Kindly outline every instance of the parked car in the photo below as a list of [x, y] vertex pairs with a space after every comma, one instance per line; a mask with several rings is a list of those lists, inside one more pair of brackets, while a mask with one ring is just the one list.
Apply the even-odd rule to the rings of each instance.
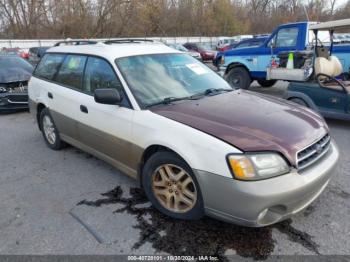
[[185, 47], [189, 50], [194, 51], [200, 53], [201, 57], [203, 61], [209, 61], [213, 60], [216, 54], [217, 53], [213, 50], [211, 48], [209, 44], [201, 43], [185, 43], [184, 46]]
[[220, 51], [221, 48], [225, 46], [229, 45], [233, 43], [239, 42], [240, 41], [232, 37], [219, 37], [217, 42], [216, 45], [216, 49]]
[[24, 59], [28, 59], [29, 55], [27, 51], [19, 48], [3, 48], [1, 52], [3, 54], [11, 55], [15, 55], [19, 56]]
[[197, 59], [200, 60], [202, 59], [200, 53], [197, 52], [192, 50], [189, 50], [181, 44], [169, 44], [168, 46], [177, 50], [184, 52]]
[[50, 47], [48, 46], [42, 46], [40, 47], [33, 47], [29, 49], [29, 62], [33, 64], [34, 65], [36, 65], [40, 60], [45, 53]]
[[28, 96], [27, 89], [28, 81], [31, 76], [33, 69], [32, 65], [23, 59], [16, 55], [0, 55], [0, 112], [7, 112], [25, 109], [28, 109]]
[[229, 50], [243, 48], [253, 47], [257, 47], [263, 44], [267, 39], [267, 37], [253, 37], [255, 38], [246, 39], [234, 44], [232, 44], [226, 47], [223, 47], [220, 52], [217, 53], [213, 61], [214, 66], [218, 67], [217, 68], [217, 70], [219, 70], [220, 64], [222, 58], [225, 53], [224, 52]]
[[239, 35], [241, 36], [237, 36], [230, 38], [230, 40], [226, 43], [217, 48], [217, 50], [222, 52], [223, 51], [229, 50], [235, 48], [238, 44], [242, 43], [242, 42], [247, 40], [248, 42], [246, 43], [250, 43], [249, 40], [254, 40], [255, 38], [266, 37], [265, 35], [259, 35], [255, 36], [251, 35]]
[[38, 65], [29, 83], [30, 110], [37, 121], [46, 143], [53, 150], [61, 150], [66, 142], [105, 160], [125, 173], [137, 179], [155, 208], [167, 215], [179, 219], [199, 219], [205, 214], [227, 221], [249, 226], [259, 227], [279, 222], [304, 209], [322, 193], [333, 175], [339, 153], [329, 134], [329, 130], [323, 118], [315, 112], [287, 101], [242, 90], [233, 90], [227, 82], [198, 60], [164, 45], [148, 41], [133, 40], [128, 43], [126, 39], [82, 46], [60, 46], [49, 49]]
[[222, 52], [225, 51], [239, 48], [256, 47], [261, 45], [266, 41], [268, 37], [255, 37], [253, 38], [245, 39], [239, 42], [234, 43], [230, 45], [225, 46], [219, 50]]

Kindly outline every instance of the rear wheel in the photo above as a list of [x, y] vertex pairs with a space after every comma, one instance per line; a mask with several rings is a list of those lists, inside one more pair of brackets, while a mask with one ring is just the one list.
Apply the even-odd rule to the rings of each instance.
[[153, 206], [163, 213], [174, 218], [191, 220], [201, 218], [204, 214], [203, 201], [198, 183], [191, 169], [184, 160], [183, 160], [174, 153], [161, 151], [156, 153], [147, 161], [143, 170], [142, 179], [142, 183], [146, 194]]
[[265, 87], [271, 87], [278, 81], [276, 80], [270, 80], [262, 79], [258, 79], [257, 82], [258, 82], [260, 86]]
[[54, 150], [58, 150], [62, 149], [65, 145], [65, 143], [61, 140], [57, 129], [52, 118], [48, 109], [46, 108], [45, 108], [41, 111], [40, 116], [40, 125], [43, 136], [46, 143], [50, 148]]
[[231, 69], [230, 70], [225, 77], [226, 80], [233, 88], [248, 89], [252, 81], [248, 71], [245, 68], [241, 67], [235, 67]]
[[297, 104], [307, 107], [309, 107], [309, 106], [303, 99], [299, 98], [292, 98], [288, 100], [291, 101]]

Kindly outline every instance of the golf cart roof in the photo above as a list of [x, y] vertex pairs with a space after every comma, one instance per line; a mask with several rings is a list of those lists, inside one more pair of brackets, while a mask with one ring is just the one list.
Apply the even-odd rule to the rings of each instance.
[[309, 28], [311, 30], [330, 30], [341, 29], [350, 28], [350, 19], [344, 19], [340, 20], [336, 20], [332, 21], [324, 22], [319, 23], [310, 25]]

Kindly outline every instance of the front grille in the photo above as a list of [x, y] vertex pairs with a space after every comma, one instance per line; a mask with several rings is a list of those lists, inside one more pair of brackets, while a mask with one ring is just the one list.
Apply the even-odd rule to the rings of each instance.
[[330, 147], [331, 138], [329, 134], [326, 134], [326, 135], [315, 143], [297, 153], [297, 165], [299, 170], [303, 169], [311, 165], [321, 158], [321, 157], [327, 153]]
[[21, 81], [17, 82], [14, 82], [6, 84], [6, 87], [9, 93], [27, 93], [27, 91], [28, 81]]

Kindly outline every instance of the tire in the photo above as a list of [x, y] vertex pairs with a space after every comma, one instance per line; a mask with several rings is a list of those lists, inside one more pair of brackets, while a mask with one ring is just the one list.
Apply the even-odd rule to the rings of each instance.
[[[146, 163], [143, 169], [142, 176], [142, 184], [146, 195], [154, 207], [164, 214], [177, 219], [192, 220], [200, 219], [204, 214], [204, 210], [203, 201], [199, 185], [194, 175], [192, 170], [186, 162], [174, 153], [170, 152], [160, 151], [151, 156]], [[169, 174], [177, 175], [178, 180], [176, 181]], [[181, 201], [186, 200], [185, 203]]]
[[288, 100], [291, 101], [302, 106], [309, 108], [309, 106], [303, 99], [299, 98], [292, 98]]
[[260, 86], [265, 87], [271, 87], [278, 81], [276, 80], [270, 80], [262, 79], [258, 79], [257, 82], [258, 82]]
[[235, 67], [231, 69], [230, 70], [225, 77], [226, 81], [234, 88], [245, 89], [249, 89], [250, 85], [252, 81], [248, 71], [245, 68], [241, 67]]
[[66, 144], [60, 139], [59, 133], [55, 124], [54, 123], [53, 119], [50, 114], [49, 109], [45, 108], [41, 111], [40, 116], [40, 128], [42, 132], [45, 141], [48, 147], [54, 150], [59, 150], [65, 147]]

